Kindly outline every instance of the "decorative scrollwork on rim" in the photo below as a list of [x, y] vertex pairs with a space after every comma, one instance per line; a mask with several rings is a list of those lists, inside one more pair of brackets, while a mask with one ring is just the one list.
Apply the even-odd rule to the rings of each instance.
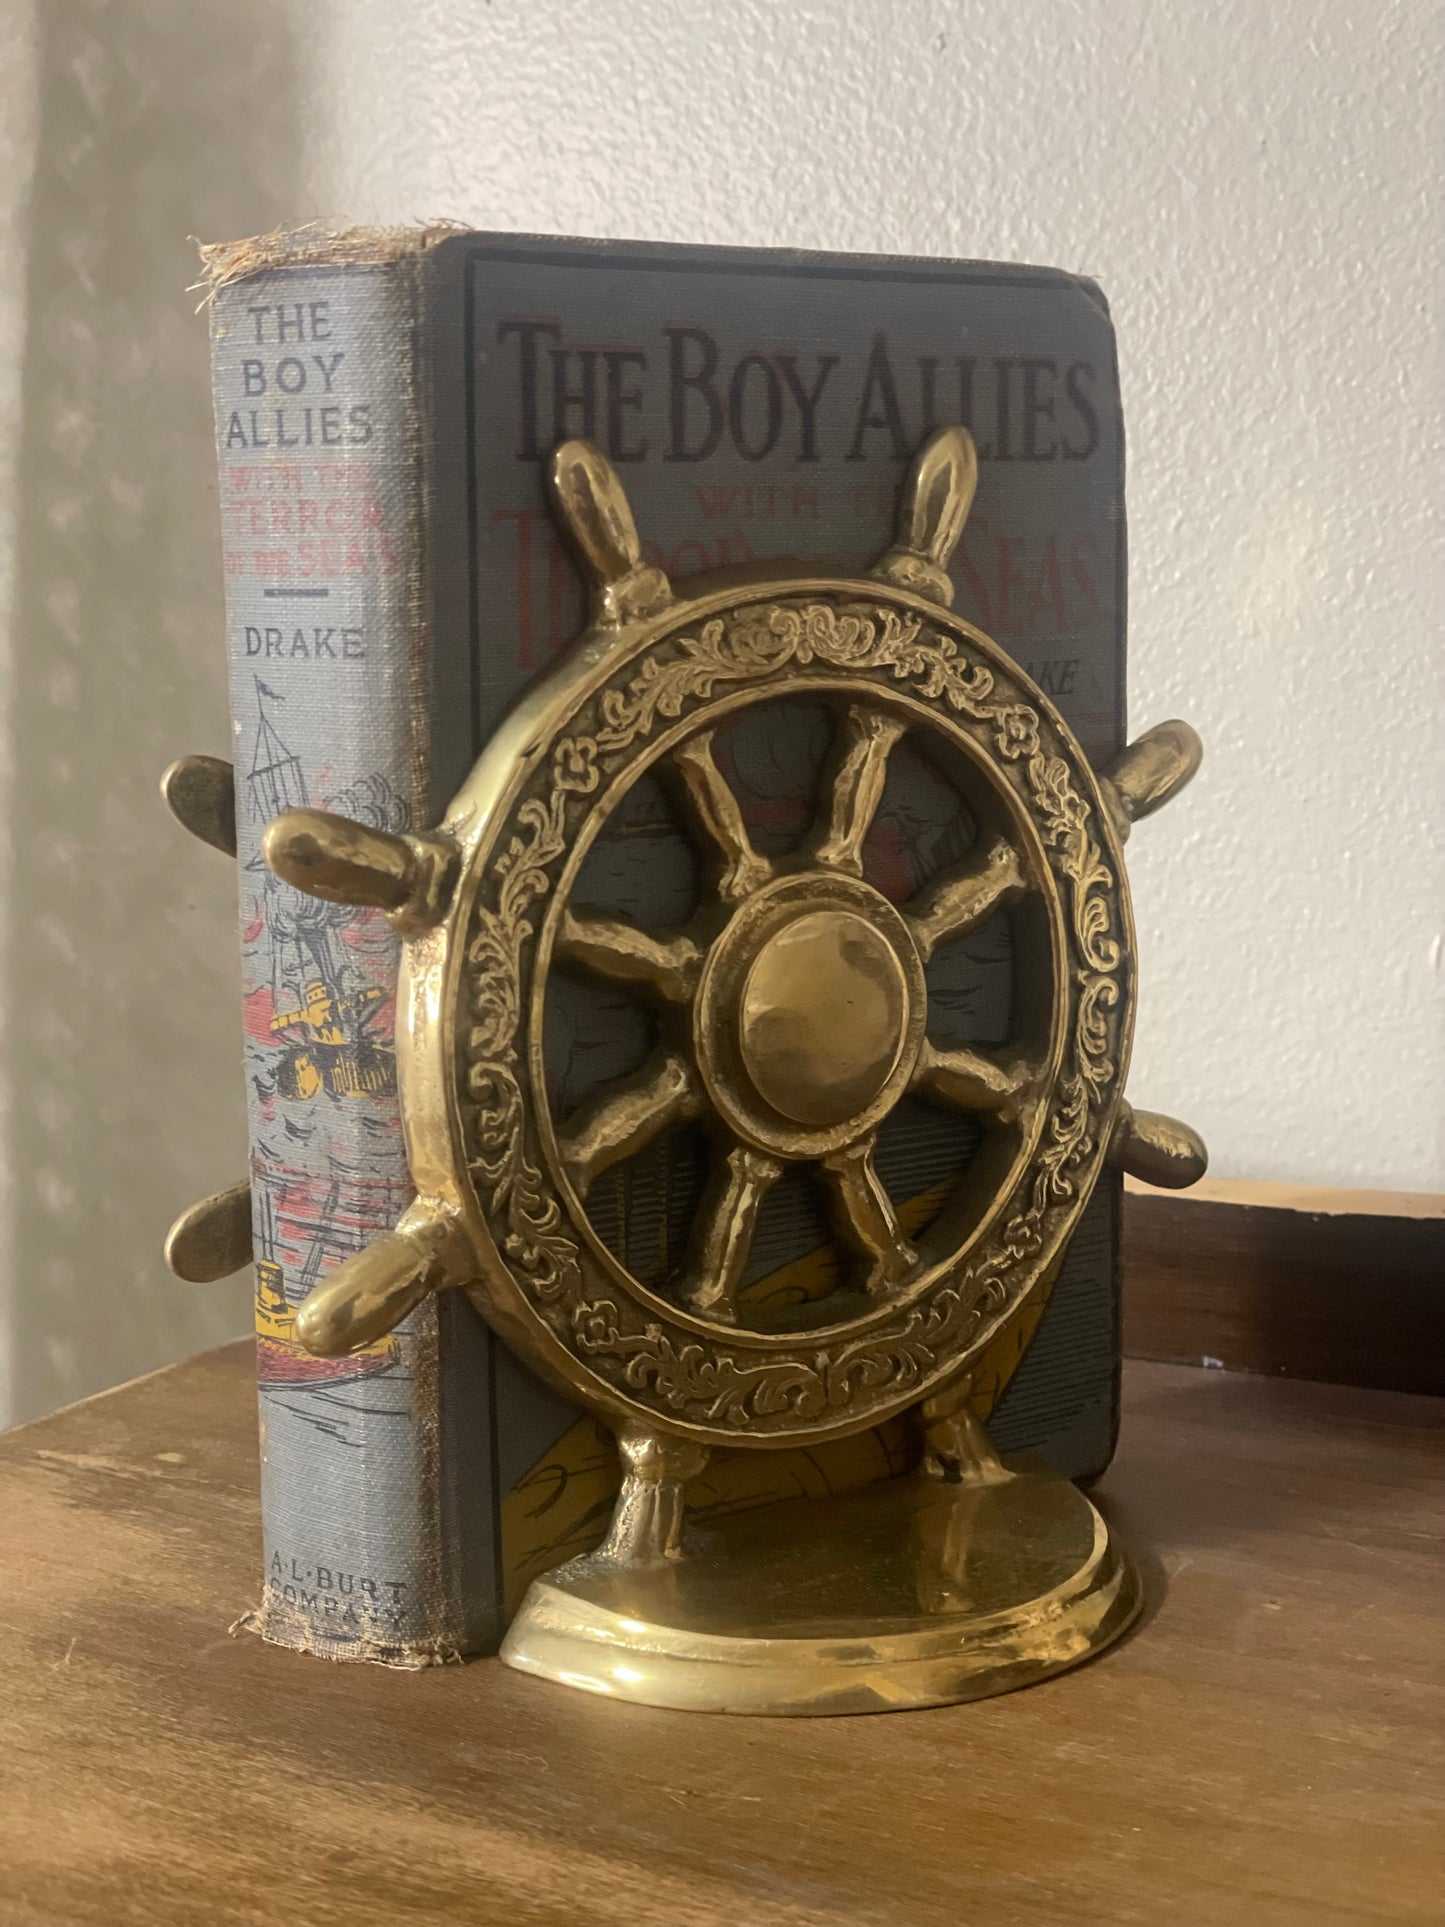
[[[982, 656], [927, 617], [876, 599], [811, 596], [750, 604], [657, 639], [586, 700], [511, 814], [506, 842], [472, 911], [466, 950], [466, 1016], [458, 1040], [469, 1105], [465, 1119], [467, 1164], [487, 1221], [516, 1282], [563, 1345], [621, 1394], [677, 1421], [723, 1431], [781, 1432], [849, 1413], [861, 1423], [909, 1401], [1015, 1305], [1076, 1215], [1104, 1145], [1120, 1078], [1117, 1037], [1125, 951], [1117, 875], [1096, 831], [1096, 808], [1080, 791], [1053, 723]], [[962, 719], [1030, 814], [1068, 907], [1071, 958], [1063, 989], [1071, 1010], [1064, 1054], [1039, 1143], [1006, 1219], [967, 1267], [944, 1268], [921, 1293], [862, 1323], [779, 1343], [748, 1343], [745, 1335], [662, 1323], [645, 1305], [589, 1285], [589, 1267], [549, 1178], [528, 1111], [522, 1030], [529, 952], [559, 869], [599, 791], [657, 734], [743, 687], [767, 696], [790, 672], [812, 668], [897, 689]]]

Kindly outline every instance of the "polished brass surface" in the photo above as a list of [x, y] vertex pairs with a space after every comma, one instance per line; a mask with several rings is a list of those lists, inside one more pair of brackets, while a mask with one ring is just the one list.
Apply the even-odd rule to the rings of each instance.
[[709, 1456], [707, 1447], [644, 1428], [623, 1427], [616, 1438], [623, 1474], [622, 1485], [607, 1535], [596, 1556], [609, 1565], [639, 1569], [668, 1565], [682, 1557], [686, 1483], [704, 1470]]
[[679, 745], [671, 758], [672, 767], [681, 780], [699, 831], [713, 863], [716, 893], [726, 903], [741, 903], [772, 880], [772, 865], [754, 851], [736, 798], [718, 769], [712, 751], [712, 732], [708, 729]]
[[1209, 1158], [1203, 1140], [1191, 1127], [1165, 1114], [1135, 1109], [1126, 1103], [1120, 1111], [1111, 1148], [1111, 1161], [1128, 1174], [1150, 1185], [1167, 1189], [1184, 1189], [1198, 1182], [1206, 1173]]
[[639, 1071], [584, 1108], [558, 1140], [562, 1156], [574, 1184], [584, 1194], [594, 1180], [614, 1164], [635, 1153], [666, 1128], [700, 1114], [703, 1100], [691, 1067], [675, 1052], [659, 1051]]
[[901, 964], [882, 933], [854, 911], [831, 908], [804, 913], [769, 937], [754, 957], [743, 985], [738, 1014], [738, 1044], [743, 1065], [758, 1095], [786, 1118], [816, 1129], [842, 1124], [874, 1101], [898, 1062], [907, 1029], [908, 987]]
[[947, 566], [961, 536], [977, 486], [978, 466], [975, 445], [967, 431], [956, 426], [940, 429], [922, 448], [903, 490], [894, 547], [885, 554], [872, 573], [881, 580], [950, 608], [954, 592]]
[[[1069, 1665], [1115, 1636], [1134, 1609], [1134, 1584], [1096, 1514], [1071, 1488], [1001, 1468], [970, 1405], [970, 1369], [1050, 1276], [1107, 1159], [1174, 1184], [1203, 1162], [1193, 1134], [1124, 1104], [1134, 996], [1133, 934], [1120, 848], [1130, 824], [1179, 789], [1198, 763], [1198, 739], [1180, 723], [1148, 733], [1099, 781], [1050, 702], [997, 644], [950, 613], [947, 567], [978, 478], [971, 438], [954, 428], [929, 441], [906, 484], [895, 543], [867, 578], [759, 576], [680, 597], [646, 561], [618, 477], [590, 444], [567, 443], [552, 460], [553, 500], [594, 584], [593, 626], [501, 725], [436, 832], [391, 838], [313, 811], [290, 812], [267, 832], [267, 861], [298, 888], [384, 908], [408, 939], [399, 993], [399, 1066], [415, 1202], [397, 1234], [332, 1273], [297, 1314], [302, 1343], [330, 1352], [373, 1341], [432, 1290], [459, 1282], [537, 1372], [597, 1413], [619, 1438], [623, 1483], [605, 1549], [535, 1587], [507, 1651], [514, 1664], [660, 1703], [810, 1712], [975, 1696]], [[807, 1444], [862, 1430], [912, 1407], [921, 1414], [920, 1478], [786, 1526], [740, 1521], [709, 1549], [685, 1533], [685, 1487], [715, 1447]], [[832, 709], [836, 737], [812, 832], [785, 857], [757, 849], [717, 753], [717, 730], [751, 705], [799, 693]], [[572, 904], [580, 866], [634, 784], [655, 775], [676, 793], [705, 885], [685, 928], [647, 929]], [[591, 1224], [588, 1195], [602, 1174], [675, 1126], [705, 1127], [713, 1163], [683, 1276], [654, 1287], [629, 1272]], [[891, 903], [865, 877], [865, 851], [894, 750], [907, 736], [961, 777], [980, 827], [974, 849], [909, 902]], [[554, 1116], [542, 1046], [556, 964], [634, 989], [652, 1005], [657, 1043], [639, 1068], [567, 1116]], [[770, 1189], [796, 1164], [813, 1166], [853, 1270], [804, 1325], [757, 1326], [742, 1287]], [[906, 1237], [874, 1159], [878, 1129], [906, 1093], [978, 1114], [984, 1148], [933, 1221]], [[1012, 1030], [1003, 1045], [965, 1047], [930, 1036], [927, 961], [998, 914], [1010, 917], [1017, 971]]]
[[868, 1136], [914, 1081], [928, 1013], [923, 967], [906, 917], [863, 879], [809, 868], [774, 876], [740, 903], [706, 953], [691, 1007], [693, 1056], [707, 1104], [726, 1131], [770, 1156], [790, 1162], [822, 1159]]
[[690, 1003], [695, 994], [703, 958], [702, 948], [687, 935], [651, 933], [613, 919], [566, 910], [560, 921], [553, 955], [601, 976], [649, 987], [669, 1002]]
[[759, 1213], [765, 1197], [785, 1169], [782, 1161], [741, 1142], [714, 1163], [712, 1180], [693, 1236], [691, 1269], [683, 1287], [683, 1302], [699, 1316], [731, 1318], [750, 1256]]
[[1160, 808], [1190, 782], [1201, 764], [1204, 748], [1196, 731], [1184, 721], [1172, 720], [1156, 725], [1130, 745], [1111, 766], [1100, 786], [1106, 802], [1110, 804], [1120, 841], [1126, 840], [1132, 823]]
[[250, 1182], [244, 1181], [198, 1201], [176, 1219], [167, 1236], [164, 1249], [165, 1260], [172, 1272], [187, 1282], [209, 1283], [234, 1274], [252, 1261], [252, 1221]]
[[816, 861], [823, 866], [862, 876], [862, 846], [883, 794], [889, 753], [907, 729], [903, 719], [854, 704], [846, 714], [841, 734], [842, 750], [829, 785], [829, 812], [826, 831], [816, 851]]
[[594, 621], [605, 628], [654, 614], [671, 600], [671, 586], [662, 571], [645, 564], [631, 507], [613, 468], [591, 443], [578, 440], [565, 443], [554, 455], [551, 476], [553, 497], [594, 588]]
[[341, 1356], [361, 1349], [393, 1329], [431, 1291], [459, 1279], [456, 1263], [447, 1269], [452, 1227], [447, 1219], [422, 1211], [403, 1221], [396, 1231], [376, 1240], [346, 1264], [344, 1282], [340, 1269], [314, 1288], [295, 1313], [295, 1335], [307, 1350], [318, 1356]]
[[838, 1237], [864, 1261], [866, 1269], [862, 1284], [870, 1297], [893, 1293], [918, 1263], [918, 1253], [902, 1232], [894, 1207], [873, 1163], [873, 1140], [870, 1134], [821, 1159], [820, 1170], [831, 1201], [831, 1214]]
[[1029, 886], [1017, 849], [1008, 841], [995, 836], [977, 858], [971, 860], [937, 884], [929, 887], [911, 910], [910, 927], [913, 942], [922, 960], [926, 961], [940, 943], [978, 927], [997, 909], [1018, 900]]
[[234, 858], [237, 848], [235, 809], [234, 768], [228, 761], [207, 755], [189, 755], [172, 762], [160, 779], [161, 794], [175, 819], [195, 837]]
[[970, 1402], [973, 1388], [967, 1375], [923, 1403], [919, 1410], [924, 1430], [923, 1469], [926, 1475], [953, 1484], [984, 1486], [1001, 1484], [1013, 1476], [999, 1459]]
[[924, 1040], [915, 1081], [917, 1088], [965, 1108], [995, 1113], [1009, 1120], [1018, 1116], [1037, 1080], [1037, 1072], [1025, 1057], [1011, 1052], [990, 1057], [966, 1048], [940, 1049]]
[[308, 894], [327, 901], [381, 908], [403, 934], [416, 934], [440, 921], [456, 874], [457, 854], [454, 845], [437, 837], [386, 833], [320, 809], [296, 808], [276, 817], [264, 833], [261, 852], [274, 873]]
[[1038, 1680], [1092, 1656], [1124, 1633], [1142, 1603], [1138, 1582], [1096, 1509], [1071, 1483], [1045, 1476], [1013, 1476], [1000, 1469], [998, 1478], [955, 1482], [918, 1474], [822, 1501], [786, 1502], [717, 1521], [702, 1542], [670, 1560], [593, 1554], [535, 1581], [503, 1645], [501, 1658], [515, 1668], [612, 1698], [686, 1710], [799, 1716], [894, 1711], [986, 1697]]

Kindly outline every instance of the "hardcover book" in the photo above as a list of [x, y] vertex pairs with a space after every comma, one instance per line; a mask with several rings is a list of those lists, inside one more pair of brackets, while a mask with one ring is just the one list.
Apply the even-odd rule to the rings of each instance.
[[[492, 1648], [531, 1577], [601, 1538], [618, 1476], [608, 1435], [535, 1382], [456, 1291], [430, 1300], [359, 1358], [313, 1360], [293, 1337], [294, 1309], [317, 1279], [395, 1220], [409, 1196], [397, 1095], [393, 1021], [397, 940], [382, 916], [304, 898], [264, 868], [259, 837], [280, 810], [309, 802], [391, 830], [433, 821], [520, 689], [582, 625], [582, 586], [545, 506], [544, 459], [566, 437], [587, 435], [617, 464], [656, 560], [675, 581], [785, 558], [857, 572], [887, 538], [902, 469], [933, 427], [956, 421], [973, 430], [982, 467], [977, 499], [953, 567], [957, 610], [1014, 652], [1097, 762], [1122, 747], [1124, 708], [1123, 445], [1112, 327], [1094, 284], [1054, 270], [984, 264], [522, 238], [439, 229], [394, 234], [292, 235], [207, 249], [234, 734], [263, 1457], [265, 1592], [253, 1622], [267, 1637], [306, 1650], [413, 1666]], [[988, 1361], [974, 1392], [1000, 1450], [1033, 1453], [1073, 1478], [1101, 1472], [1113, 1450], [1118, 1366], [1117, 1180], [1104, 1179], [1049, 1291]], [[760, 850], [785, 851], [805, 829], [830, 738], [826, 714], [799, 698], [751, 713], [715, 745]], [[638, 1276], [666, 1291], [697, 1208], [704, 1158], [685, 1127], [607, 1175], [588, 1202], [598, 1230]], [[967, 849], [973, 828], [955, 791], [920, 755], [898, 754], [864, 856], [869, 881], [900, 902]], [[589, 858], [578, 894], [599, 907], [659, 925], [686, 914], [686, 850], [666, 796], [643, 785]], [[901, 1422], [812, 1451], [721, 1455], [690, 1497], [706, 1513], [885, 1477], [907, 1465], [914, 1442]], [[562, 978], [549, 1010], [548, 1076], [559, 1115], [641, 1061], [651, 1039], [628, 997]], [[839, 1264], [824, 1214], [800, 1177], [769, 1195], [745, 1294], [775, 1306], [824, 1294]], [[969, 1121], [918, 1102], [901, 1104], [876, 1159], [905, 1227], [925, 1219], [971, 1149]], [[939, 955], [928, 985], [960, 1044], [1002, 1041], [1013, 981], [1004, 919]]]

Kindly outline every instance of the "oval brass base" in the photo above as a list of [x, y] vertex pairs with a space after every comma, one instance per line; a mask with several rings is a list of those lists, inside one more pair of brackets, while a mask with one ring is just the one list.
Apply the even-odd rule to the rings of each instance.
[[1118, 1638], [1142, 1603], [1136, 1576], [1089, 1499], [1065, 1480], [1033, 1473], [1008, 1475], [991, 1483], [950, 1484], [919, 1474], [819, 1501], [789, 1501], [695, 1529], [682, 1559], [639, 1569], [590, 1555], [534, 1582], [501, 1650], [503, 1661], [520, 1670], [611, 1697], [688, 1710], [793, 1715], [875, 1712], [966, 1701], [1007, 1691], [1080, 1663]]

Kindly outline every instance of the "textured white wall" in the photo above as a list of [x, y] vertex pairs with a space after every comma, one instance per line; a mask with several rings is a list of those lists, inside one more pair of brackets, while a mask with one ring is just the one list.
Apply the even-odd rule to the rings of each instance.
[[1219, 1175], [1420, 1189], [1442, 1184], [1442, 967], [1441, 491], [1445, 409], [1440, 378], [1442, 20], [1431, 0], [1216, 0], [1209, 6], [1114, 0], [730, 0], [728, 5], [602, 0], [361, 0], [322, 16], [330, 99], [309, 130], [319, 205], [375, 221], [446, 213], [489, 227], [1028, 260], [1091, 272], [1108, 293], [1118, 329], [1130, 450], [1132, 726], [1183, 713], [1202, 730], [1209, 756], [1193, 791], [1130, 843], [1145, 977], [1131, 1093], [1198, 1123]]
[[[21, 415], [21, 380], [26, 322], [25, 285], [26, 235], [30, 180], [35, 151], [36, 55], [33, 10], [28, 0], [11, 0], [0, 12], [0, 842], [14, 817], [13, 760], [8, 720], [12, 711], [13, 673], [12, 650], [18, 483], [16, 453]], [[0, 1079], [0, 1427], [7, 1422], [13, 1366], [17, 1268], [14, 1236], [16, 1175], [13, 1153], [13, 1106], [8, 1079]], [[0, 1058], [7, 1057], [13, 1009], [0, 981]], [[0, 896], [0, 945], [4, 945], [12, 907]]]
[[1090, 271], [1110, 294], [1119, 334], [1131, 450], [1133, 721], [1187, 714], [1210, 753], [1196, 788], [1131, 843], [1145, 979], [1133, 1095], [1199, 1123], [1221, 1174], [1418, 1189], [1441, 1185], [1441, 631], [1439, 298], [1442, 15], [1429, 0], [1230, 0], [1174, 8], [1125, 0], [414, 0], [43, 0], [0, 0], [0, 431], [24, 410], [0, 451], [0, 621], [11, 581], [17, 634], [0, 754], [16, 775], [6, 843], [6, 958], [0, 991], [8, 1112], [0, 1328], [14, 1355], [0, 1405], [22, 1417], [241, 1328], [244, 1290], [193, 1293], [164, 1279], [157, 1240], [177, 1204], [232, 1177], [241, 1145], [231, 880], [223, 863], [164, 830], [151, 785], [169, 755], [227, 745], [203, 325], [189, 315], [187, 232], [222, 239], [309, 214], [379, 222], [447, 215], [502, 228], [1024, 259]]
[[306, 200], [297, 129], [315, 110], [290, 17], [297, 0], [81, 0], [0, 0], [0, 634], [4, 827], [0, 856], [0, 1354], [0, 1420], [29, 1416], [235, 1334], [249, 1322], [248, 1280], [197, 1290], [168, 1277], [159, 1244], [178, 1207], [245, 1172], [233, 869], [169, 824], [155, 790], [160, 768], [181, 751], [229, 749], [206, 331], [195, 311], [193, 233], [247, 233], [274, 224]]

